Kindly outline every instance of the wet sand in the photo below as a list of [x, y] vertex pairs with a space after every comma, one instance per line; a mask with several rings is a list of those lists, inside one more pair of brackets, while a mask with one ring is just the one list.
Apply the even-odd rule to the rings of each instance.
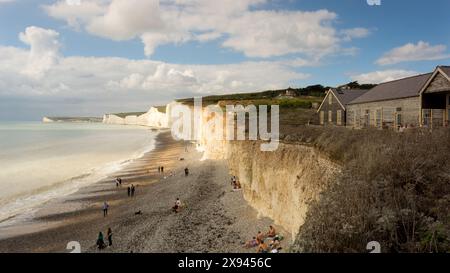
[[[242, 197], [242, 192], [231, 191], [230, 176], [225, 161], [207, 160], [201, 161], [201, 154], [195, 150], [192, 144], [173, 140], [168, 131], [158, 134], [155, 149], [127, 165], [124, 169], [93, 185], [81, 189], [76, 193], [62, 199], [50, 202], [38, 211], [34, 220], [6, 229], [0, 229], [0, 233], [9, 237], [0, 240], [0, 252], [69, 252], [66, 248], [68, 242], [76, 241], [81, 244], [82, 252], [218, 252], [255, 252], [257, 249], [244, 249], [241, 242], [251, 239], [260, 230], [266, 232], [272, 221], [267, 218], [258, 218], [255, 210], [250, 207]], [[99, 251], [95, 245], [98, 233], [101, 230], [105, 236], [109, 226], [113, 232], [113, 246]], [[180, 213], [174, 214], [171, 210], [176, 198], [180, 198], [184, 206]], [[127, 197], [127, 187], [132, 184], [136, 185], [136, 193], [134, 197]], [[102, 205], [105, 200], [111, 205], [107, 217], [103, 217]], [[115, 177], [122, 177], [122, 187], [116, 188]], [[185, 167], [189, 167], [190, 175], [186, 177], [183, 172]], [[288, 236], [282, 243], [285, 249], [290, 241]], [[164, 174], [158, 173], [157, 166], [164, 166]], [[288, 233], [275, 226], [284, 236]], [[136, 215], [139, 210], [143, 214]]]

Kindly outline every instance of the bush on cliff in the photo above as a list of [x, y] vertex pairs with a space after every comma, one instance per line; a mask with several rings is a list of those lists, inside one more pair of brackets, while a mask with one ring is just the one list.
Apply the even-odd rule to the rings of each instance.
[[401, 133], [373, 130], [359, 130], [355, 131], [344, 129], [310, 128], [285, 138], [289, 142], [306, 142], [327, 153], [331, 159], [338, 161], [343, 167], [343, 171], [337, 181], [321, 194], [321, 198], [311, 205], [304, 224], [300, 229], [296, 241], [291, 250], [295, 252], [366, 252], [366, 244], [371, 241], [378, 241], [382, 247], [382, 252], [450, 252], [450, 130], [446, 129], [432, 131], [416, 130]]

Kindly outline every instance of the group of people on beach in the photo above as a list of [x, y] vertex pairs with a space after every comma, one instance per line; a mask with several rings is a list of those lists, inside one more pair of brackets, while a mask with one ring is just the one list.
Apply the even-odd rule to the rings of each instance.
[[[99, 250], [104, 249], [106, 246], [103, 233], [100, 231], [97, 238], [96, 244]], [[131, 185], [127, 187], [127, 191], [128, 197], [134, 197], [136, 189], [133, 183]], [[108, 214], [108, 211], [110, 206], [107, 201], [105, 201], [102, 207], [103, 215], [105, 218]], [[110, 246], [112, 246], [112, 232], [111, 228], [108, 228], [107, 233], [107, 238], [109, 247]], [[121, 187], [122, 185], [122, 180], [119, 176], [115, 179], [116, 183], [116, 187]], [[141, 210], [140, 212], [135, 214], [142, 214]]]
[[258, 234], [250, 240], [246, 242], [245, 241], [244, 247], [248, 248], [252, 248], [257, 247], [257, 253], [276, 253], [280, 252], [282, 248], [280, 242], [283, 238], [281, 235], [277, 234], [274, 227], [273, 226], [269, 226], [269, 230], [266, 234], [258, 230]]
[[122, 179], [118, 177], [116, 179], [116, 187], [120, 187], [122, 184]]
[[[102, 232], [100, 231], [98, 235], [98, 236], [96, 244], [99, 250], [106, 248], [107, 246], [105, 243], [104, 236]], [[108, 228], [107, 233], [108, 246], [111, 247], [112, 245], [112, 235], [113, 237], [112, 229], [110, 228]]]
[[231, 179], [231, 184], [233, 188], [234, 191], [239, 190], [241, 189], [241, 185], [239, 181], [240, 180], [237, 180], [236, 176], [233, 176]]
[[164, 166], [158, 166], [158, 173], [164, 173]]
[[130, 187], [129, 185], [127, 188], [127, 191], [128, 197], [134, 197], [135, 193], [135, 187], [132, 183]]
[[[127, 187], [127, 191], [128, 197], [134, 197], [135, 193], [135, 187], [132, 183], [131, 185]], [[122, 186], [122, 179], [119, 177], [117, 177], [115, 181], [116, 181], [116, 187], [118, 188]]]

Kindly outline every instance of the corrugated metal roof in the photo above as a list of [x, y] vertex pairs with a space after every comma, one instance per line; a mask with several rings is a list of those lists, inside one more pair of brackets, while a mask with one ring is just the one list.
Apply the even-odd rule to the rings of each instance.
[[333, 94], [336, 96], [344, 107], [350, 102], [368, 92], [370, 90], [356, 89], [332, 89]]
[[368, 92], [353, 100], [348, 104], [354, 104], [371, 102], [378, 101], [398, 99], [411, 97], [418, 96], [421, 89], [426, 83], [433, 73], [424, 74], [402, 79], [397, 80], [380, 84], [372, 89]]

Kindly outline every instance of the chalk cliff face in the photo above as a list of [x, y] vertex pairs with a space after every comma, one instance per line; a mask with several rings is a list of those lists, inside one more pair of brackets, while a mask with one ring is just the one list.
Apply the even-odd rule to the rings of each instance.
[[[320, 193], [336, 180], [340, 173], [341, 168], [312, 147], [300, 144], [286, 144], [280, 143], [277, 150], [270, 152], [261, 151], [261, 141], [228, 141], [211, 139], [204, 130], [215, 130], [205, 126], [197, 130], [202, 130], [202, 137], [197, 141], [198, 149], [204, 152], [203, 159], [223, 159], [227, 160], [231, 175], [235, 175], [241, 183], [244, 196], [248, 203], [258, 211], [261, 216], [269, 217], [289, 231], [294, 239], [300, 226], [304, 223], [309, 206], [312, 201], [320, 198]], [[209, 116], [203, 114], [203, 126], [210, 120]], [[209, 133], [214, 136], [214, 131]]]
[[147, 113], [138, 116], [134, 115], [130, 115], [123, 117], [113, 114], [105, 114], [103, 118], [103, 123], [111, 124], [128, 125], [134, 125], [154, 127], [161, 128], [168, 128], [168, 120], [166, 114], [161, 112], [155, 107], [151, 107]]
[[125, 119], [113, 114], [105, 114], [103, 118], [103, 123], [110, 124], [114, 124], [125, 125]]
[[268, 216], [287, 230], [291, 232], [292, 238], [294, 238], [305, 219], [310, 202], [320, 197], [320, 193], [331, 183], [335, 180], [341, 168], [322, 155], [313, 148], [302, 145], [280, 144], [277, 150], [272, 152], [262, 152], [258, 143], [236, 141], [228, 146], [227, 157], [231, 174], [236, 175], [242, 184], [244, 198], [263, 216]]

